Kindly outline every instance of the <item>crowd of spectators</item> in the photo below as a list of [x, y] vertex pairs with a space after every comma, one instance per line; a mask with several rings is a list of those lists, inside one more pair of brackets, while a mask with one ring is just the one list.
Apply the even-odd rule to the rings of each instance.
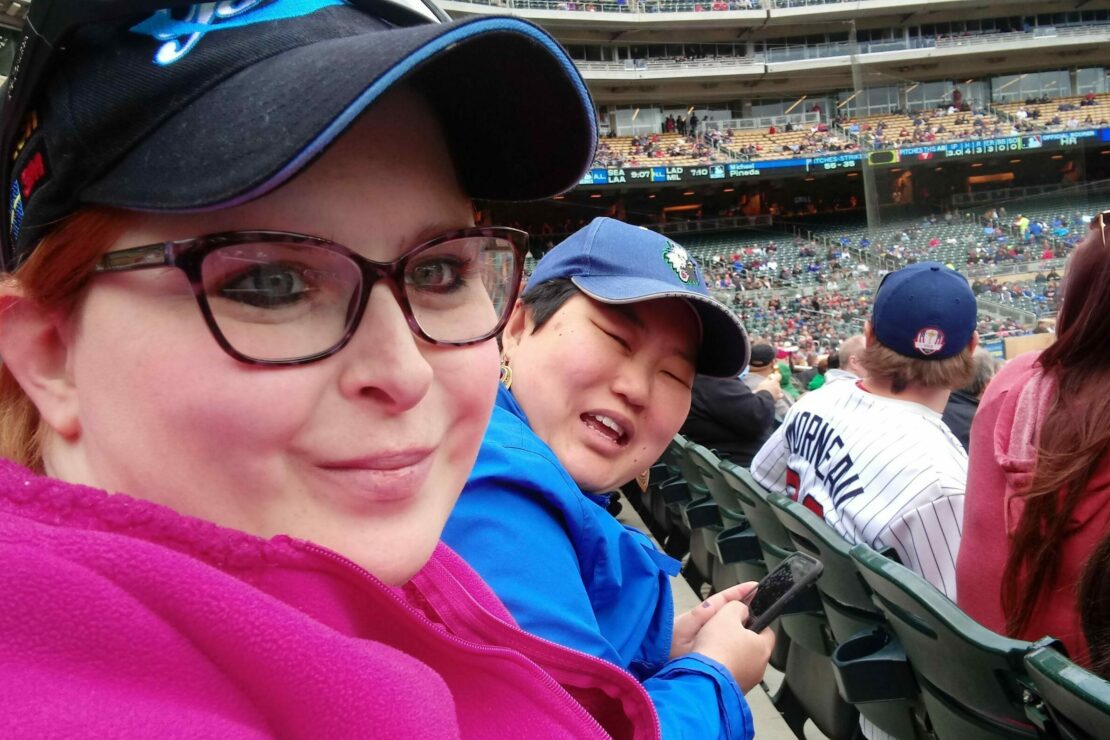
[[[874, 240], [865, 234], [856, 238], [841, 236], [838, 242], [844, 247], [857, 247], [892, 259], [895, 267], [921, 260], [934, 260], [943, 255], [944, 261], [954, 267], [998, 265], [1064, 258], [1085, 233], [1091, 217], [1078, 211], [1030, 218], [1019, 212], [1014, 217], [1008, 214], [1005, 207], [991, 207], [981, 215], [969, 212], [961, 213], [951, 210], [938, 215], [930, 214], [919, 221], [877, 236]], [[955, 251], [959, 252], [959, 259], [949, 257]]]
[[666, 160], [694, 158], [703, 163], [720, 161], [721, 157], [716, 147], [701, 136], [682, 136], [675, 140], [663, 141], [659, 134], [641, 134], [631, 137], [628, 148], [617, 151], [611, 143], [603, 139], [599, 142], [593, 163], [594, 167], [628, 167], [649, 166]]

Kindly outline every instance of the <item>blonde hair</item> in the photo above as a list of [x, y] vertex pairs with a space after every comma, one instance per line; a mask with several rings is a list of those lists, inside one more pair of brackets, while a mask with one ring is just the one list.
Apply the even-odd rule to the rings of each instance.
[[943, 388], [952, 390], [965, 387], [974, 378], [976, 367], [972, 349], [966, 346], [959, 354], [940, 360], [925, 360], [903, 356], [875, 340], [859, 354], [859, 360], [869, 376], [880, 376], [890, 379], [893, 393], [900, 393], [912, 386], [933, 389]]
[[[111, 209], [88, 208], [71, 215], [42, 240], [26, 262], [13, 273], [0, 278], [0, 296], [32, 301], [46, 311], [67, 316], [73, 312], [82, 297], [97, 261], [118, 238], [124, 227], [125, 213]], [[41, 473], [43, 469], [42, 448], [44, 430], [39, 412], [5, 364], [0, 369], [0, 455]]]

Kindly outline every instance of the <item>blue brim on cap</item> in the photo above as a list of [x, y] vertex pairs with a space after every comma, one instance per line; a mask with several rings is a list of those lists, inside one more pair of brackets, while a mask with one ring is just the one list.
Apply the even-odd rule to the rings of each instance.
[[738, 317], [723, 304], [709, 296], [692, 290], [676, 289], [675, 284], [649, 278], [619, 275], [571, 276], [572, 282], [589, 297], [600, 302], [614, 305], [636, 303], [649, 300], [675, 298], [687, 300], [701, 321], [702, 335], [697, 361], [697, 373], [718, 377], [735, 377], [748, 365], [750, 354], [750, 343], [745, 330]]

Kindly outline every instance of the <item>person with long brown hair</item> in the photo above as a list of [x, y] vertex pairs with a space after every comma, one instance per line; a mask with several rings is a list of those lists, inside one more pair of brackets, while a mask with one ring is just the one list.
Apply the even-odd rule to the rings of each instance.
[[1073, 659], [1084, 665], [1088, 653], [1076, 605], [1081, 569], [1110, 526], [1110, 393], [1105, 392], [1110, 372], [1110, 255], [1106, 238], [1106, 211], [1091, 221], [1091, 233], [1074, 251], [1065, 278], [1063, 304], [1057, 320], [1057, 341], [1042, 352], [1023, 355], [1010, 362], [993, 380], [982, 401], [972, 427], [969, 472], [963, 538], [957, 566], [959, 605], [971, 616], [992, 630], [1025, 640], [1050, 635], [1063, 641]]

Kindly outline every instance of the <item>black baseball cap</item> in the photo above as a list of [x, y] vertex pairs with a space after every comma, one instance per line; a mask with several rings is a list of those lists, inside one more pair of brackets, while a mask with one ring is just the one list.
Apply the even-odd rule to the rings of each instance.
[[753, 368], [762, 368], [772, 364], [776, 358], [776, 351], [770, 344], [763, 343], [752, 346], [750, 360], [749, 366]]
[[564, 50], [541, 28], [516, 18], [492, 17], [438, 24], [433, 17], [402, 26], [390, 12], [375, 13], [373, 0], [240, 0], [166, 9], [81, 26], [65, 41], [35, 98], [14, 151], [7, 217], [12, 252], [4, 255], [4, 269], [13, 270], [57, 221], [85, 204], [155, 212], [193, 212], [219, 209], [250, 201], [282, 185], [317, 157], [384, 93], [404, 80], [423, 93], [440, 118], [463, 188], [471, 197], [494, 200], [532, 200], [552, 196], [575, 186], [591, 163], [598, 134], [592, 102], [581, 77]]

